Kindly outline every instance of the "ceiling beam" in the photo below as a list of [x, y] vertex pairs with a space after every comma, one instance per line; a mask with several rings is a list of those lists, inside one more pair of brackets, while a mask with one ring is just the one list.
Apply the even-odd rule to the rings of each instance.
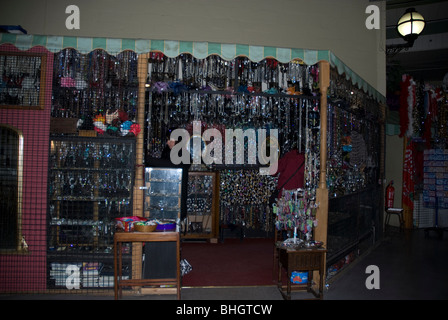
[[447, 0], [386, 0], [386, 9], [393, 9], [409, 7], [426, 5], [436, 3], [444, 2]]

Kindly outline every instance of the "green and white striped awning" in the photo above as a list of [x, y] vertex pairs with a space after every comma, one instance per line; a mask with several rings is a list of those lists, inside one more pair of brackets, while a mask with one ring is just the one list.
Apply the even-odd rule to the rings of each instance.
[[219, 55], [226, 60], [231, 60], [238, 56], [245, 56], [255, 62], [268, 58], [273, 58], [283, 63], [298, 59], [309, 65], [313, 65], [320, 61], [327, 61], [338, 70], [339, 74], [345, 73], [346, 77], [355, 85], [379, 101], [384, 102], [385, 98], [374, 88], [361, 78], [332, 53], [328, 50], [316, 50], [247, 45], [241, 44], [229, 44], [209, 42], [198, 42], [163, 40], [129, 39], [108, 38], [34, 35], [0, 33], [0, 45], [9, 43], [21, 50], [27, 50], [36, 46], [42, 46], [51, 52], [55, 53], [65, 48], [73, 48], [84, 54], [97, 49], [102, 49], [114, 55], [126, 50], [130, 50], [140, 54], [156, 51], [160, 51], [169, 57], [175, 57], [183, 53], [191, 53], [195, 58], [201, 59], [213, 54]]

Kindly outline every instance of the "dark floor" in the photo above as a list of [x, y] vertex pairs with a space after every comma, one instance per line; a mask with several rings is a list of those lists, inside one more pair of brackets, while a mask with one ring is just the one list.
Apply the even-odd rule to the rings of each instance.
[[[372, 251], [357, 259], [328, 283], [324, 295], [325, 300], [435, 300], [448, 300], [448, 232], [444, 233], [442, 239], [438, 239], [435, 233], [430, 233], [426, 238], [423, 230], [400, 232], [394, 230], [385, 234], [384, 238]], [[222, 288], [218, 287], [196, 288], [182, 288], [182, 300], [283, 300], [276, 286], [264, 286], [262, 287], [232, 287]], [[7, 300], [32, 300], [36, 299], [55, 300], [113, 300], [113, 295], [102, 295], [62, 294], [58, 295], [1, 295], [0, 299]], [[371, 277], [371, 273], [366, 273], [367, 266], [378, 266], [379, 274], [379, 289], [367, 289], [366, 280]], [[176, 296], [168, 295], [124, 295], [123, 298], [127, 300], [174, 300]]]

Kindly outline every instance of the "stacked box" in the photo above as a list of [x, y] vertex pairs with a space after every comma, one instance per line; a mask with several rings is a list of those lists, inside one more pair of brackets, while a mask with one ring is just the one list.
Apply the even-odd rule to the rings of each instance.
[[426, 207], [434, 208], [438, 205], [438, 208], [448, 208], [448, 149], [430, 149], [424, 151], [424, 175], [423, 202]]

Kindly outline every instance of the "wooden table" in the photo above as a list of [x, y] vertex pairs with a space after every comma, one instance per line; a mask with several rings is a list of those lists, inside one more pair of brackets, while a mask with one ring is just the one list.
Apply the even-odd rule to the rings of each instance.
[[[149, 286], [172, 285], [176, 286], [177, 299], [180, 299], [180, 289], [181, 285], [180, 278], [180, 236], [178, 232], [117, 232], [114, 236], [114, 280], [115, 300], [122, 296], [122, 287], [127, 286]], [[176, 276], [174, 278], [158, 279], [122, 279], [122, 244], [127, 242], [176, 242], [177, 264]], [[151, 259], [151, 257], [145, 257], [145, 259]]]
[[[305, 291], [310, 292], [318, 299], [323, 299], [323, 297], [325, 258], [326, 249], [322, 248], [304, 249], [297, 249], [297, 250], [285, 248], [278, 244], [276, 244], [276, 248], [278, 251], [278, 287], [284, 299], [291, 300], [291, 291]], [[291, 275], [293, 271], [308, 272], [308, 282], [305, 284], [291, 284]], [[313, 271], [319, 271], [319, 292], [316, 292], [312, 287]], [[286, 293], [285, 290], [285, 286], [283, 282], [282, 272], [284, 268], [286, 271], [287, 277]]]

